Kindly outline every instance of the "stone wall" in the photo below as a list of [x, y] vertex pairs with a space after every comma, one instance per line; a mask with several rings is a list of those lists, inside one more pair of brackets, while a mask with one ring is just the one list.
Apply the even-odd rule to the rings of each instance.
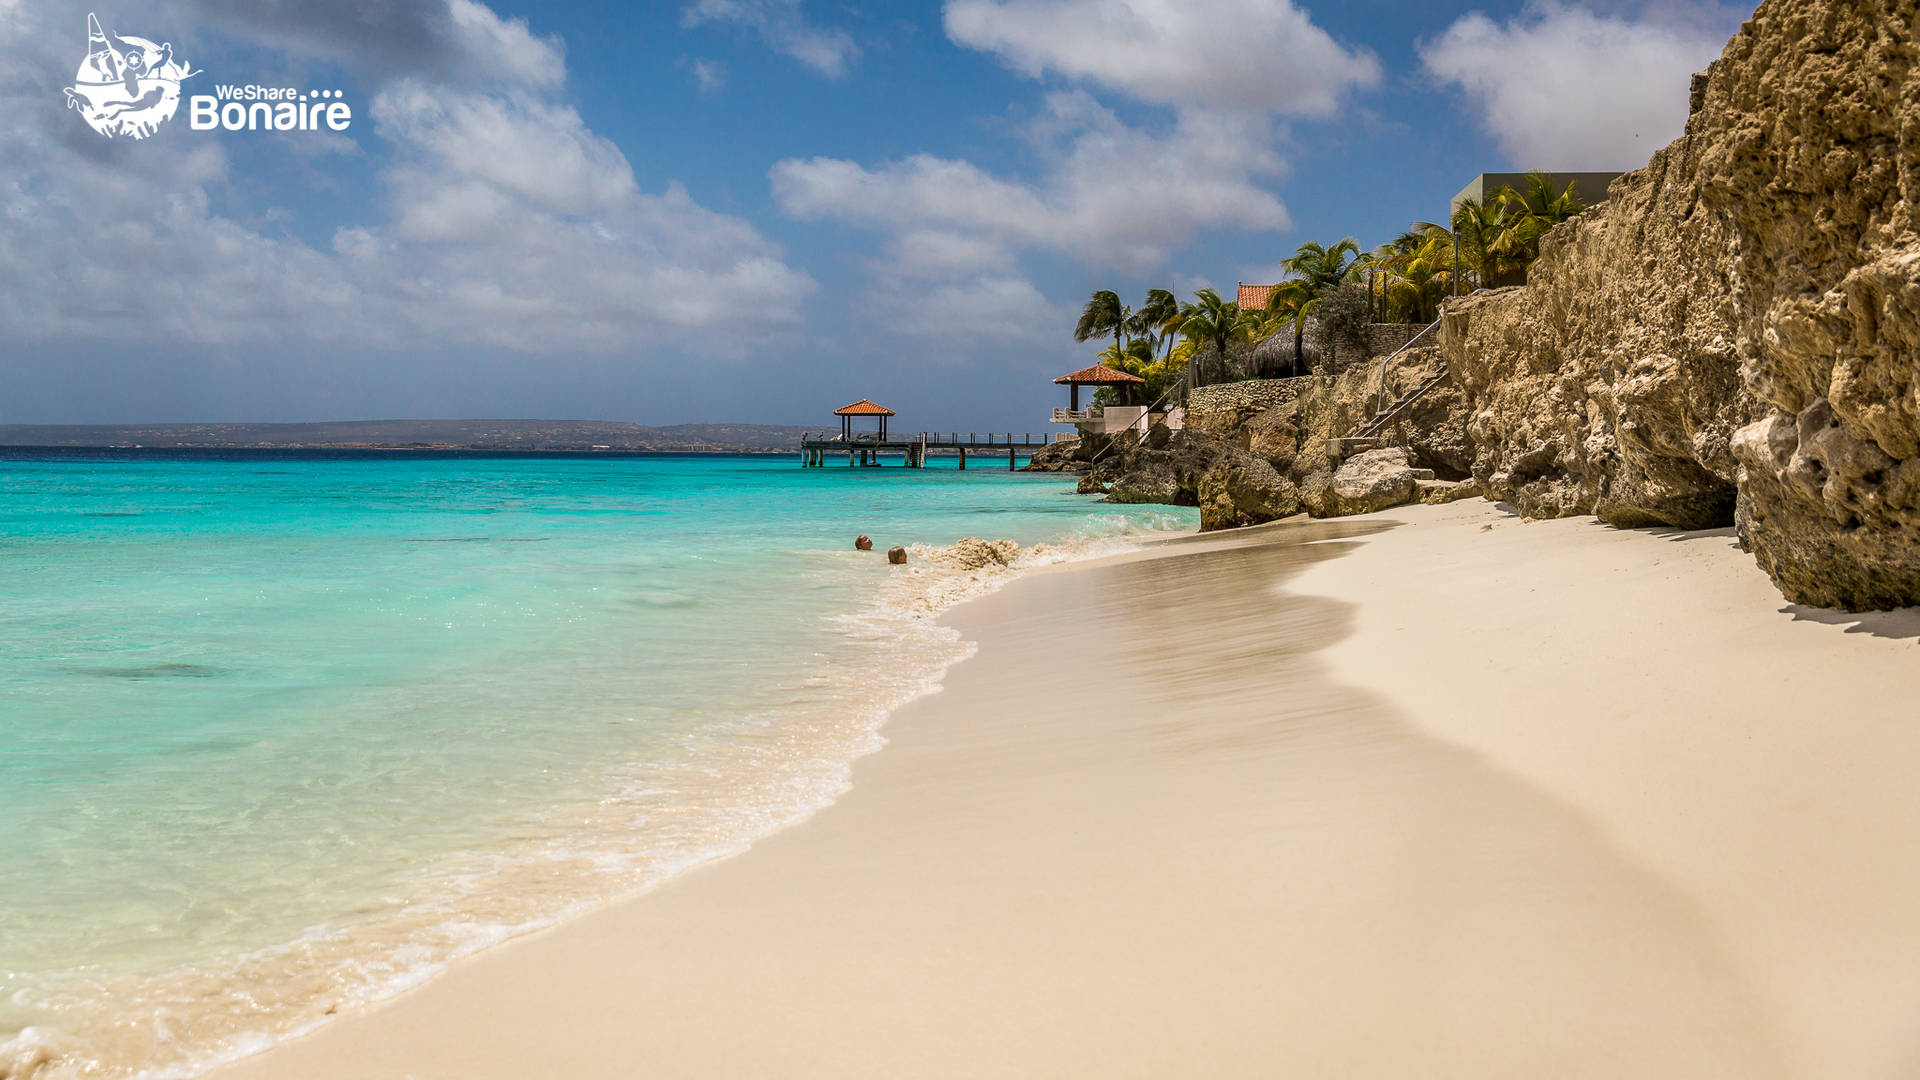
[[1859, 609], [1920, 604], [1920, 168], [1920, 75], [1913, 46], [1920, 0], [1766, 0], [1695, 88], [1695, 108], [1683, 137], [1613, 184], [1609, 200], [1549, 235], [1524, 287], [1492, 291], [1448, 303], [1440, 343], [1467, 410], [1473, 473], [1490, 493], [1535, 516], [1592, 513], [1618, 526], [1739, 527], [1742, 540], [1791, 601]]
[[1370, 356], [1377, 359], [1391, 355], [1425, 330], [1428, 324], [1416, 323], [1372, 323], [1368, 329], [1368, 343]]
[[1189, 394], [1185, 423], [1188, 428], [1215, 438], [1225, 438], [1250, 417], [1295, 401], [1313, 381], [1312, 377], [1254, 380], [1218, 384], [1194, 389]]

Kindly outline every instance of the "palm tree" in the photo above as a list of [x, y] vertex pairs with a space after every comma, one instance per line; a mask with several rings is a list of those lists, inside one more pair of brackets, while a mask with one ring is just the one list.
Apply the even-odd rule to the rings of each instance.
[[1277, 332], [1290, 323], [1294, 331], [1294, 346], [1291, 372], [1298, 374], [1302, 366], [1305, 324], [1320, 296], [1343, 281], [1349, 273], [1362, 264], [1358, 241], [1347, 236], [1330, 247], [1312, 241], [1302, 244], [1293, 256], [1282, 260], [1280, 265], [1292, 277], [1278, 284], [1269, 294], [1262, 329], [1263, 334]]
[[1343, 280], [1350, 269], [1348, 257], [1360, 255], [1359, 243], [1351, 236], [1339, 241], [1330, 248], [1311, 241], [1301, 245], [1293, 256], [1281, 261], [1280, 265], [1288, 273], [1306, 282], [1315, 297]]
[[1438, 304], [1451, 288], [1453, 273], [1452, 237], [1444, 229], [1427, 233], [1426, 239], [1410, 250], [1396, 254], [1385, 264], [1386, 278], [1383, 298], [1389, 310], [1403, 315], [1406, 321], [1429, 322], [1438, 317]]
[[1117, 294], [1110, 290], [1100, 290], [1092, 293], [1075, 329], [1074, 338], [1075, 342], [1083, 342], [1112, 332], [1116, 347], [1123, 345], [1123, 336], [1132, 313], [1121, 302]]
[[[1118, 343], [1106, 346], [1098, 356], [1098, 362], [1105, 366], [1142, 377], [1146, 384], [1138, 389], [1151, 401], [1165, 388], [1165, 366], [1155, 363], [1155, 345], [1145, 338], [1133, 338], [1123, 346]], [[1096, 394], [1094, 401], [1096, 405], [1112, 404], [1115, 396], [1111, 387], [1102, 387]], [[1131, 385], [1121, 388], [1118, 396], [1123, 404], [1135, 404], [1133, 397], [1135, 387]]]
[[1129, 341], [1124, 347], [1116, 344], [1105, 347], [1098, 357], [1099, 363], [1112, 368], [1138, 375], [1143, 374], [1142, 369], [1155, 363], [1156, 355], [1154, 344], [1148, 340], [1136, 338]]
[[1525, 265], [1527, 252], [1524, 208], [1497, 192], [1485, 201], [1470, 198], [1464, 199], [1454, 213], [1452, 234], [1457, 247], [1456, 261], [1462, 271], [1470, 271], [1475, 287], [1486, 287], [1510, 271]]
[[1585, 210], [1587, 206], [1576, 192], [1572, 181], [1559, 193], [1555, 195], [1550, 174], [1540, 170], [1533, 170], [1525, 175], [1526, 192], [1522, 193], [1507, 187], [1501, 190], [1520, 200], [1529, 214], [1547, 221], [1549, 226], [1559, 224]]
[[1180, 333], [1189, 340], [1195, 342], [1198, 350], [1216, 352], [1224, 360], [1231, 344], [1250, 338], [1258, 323], [1258, 316], [1251, 312], [1243, 312], [1237, 302], [1226, 301], [1212, 288], [1196, 291], [1194, 302], [1185, 306], [1181, 312]]
[[1259, 329], [1262, 338], [1291, 327], [1294, 335], [1294, 345], [1289, 371], [1295, 375], [1301, 374], [1304, 366], [1304, 330], [1307, 320], [1313, 313], [1323, 290], [1316, 290], [1307, 278], [1295, 278], [1279, 282], [1270, 293]]
[[1145, 336], [1152, 339], [1158, 336], [1164, 339], [1170, 353], [1174, 326], [1180, 318], [1180, 304], [1172, 292], [1164, 289], [1150, 289], [1140, 307], [1135, 310], [1130, 320], [1128, 329], [1136, 336]]
[[1586, 206], [1576, 193], [1572, 181], [1558, 194], [1554, 192], [1551, 176], [1536, 169], [1526, 175], [1524, 193], [1509, 187], [1500, 188], [1493, 197], [1503, 202], [1516, 217], [1514, 228], [1516, 246], [1522, 249], [1521, 261], [1523, 265], [1538, 257], [1540, 239], [1554, 227], [1583, 211]]

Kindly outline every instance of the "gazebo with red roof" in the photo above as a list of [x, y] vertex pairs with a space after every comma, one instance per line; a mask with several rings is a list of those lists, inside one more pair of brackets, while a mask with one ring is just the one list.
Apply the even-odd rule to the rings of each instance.
[[1070, 386], [1070, 410], [1076, 414], [1079, 410], [1079, 391], [1081, 386], [1108, 387], [1118, 387], [1126, 400], [1130, 405], [1134, 386], [1146, 383], [1141, 377], [1103, 365], [1098, 364], [1055, 378], [1054, 384], [1064, 384]]
[[841, 417], [841, 431], [844, 440], [851, 441], [852, 437], [851, 422], [854, 416], [872, 416], [878, 418], [878, 441], [885, 442], [887, 418], [897, 415], [894, 411], [867, 399], [862, 399], [836, 410], [834, 415]]

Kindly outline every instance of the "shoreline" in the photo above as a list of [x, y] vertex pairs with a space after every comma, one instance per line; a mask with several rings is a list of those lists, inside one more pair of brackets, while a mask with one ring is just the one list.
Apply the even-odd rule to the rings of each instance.
[[[7, 1043], [0, 1076], [56, 1077], [97, 1064], [95, 1053], [106, 1050], [109, 1070], [144, 1060], [136, 1075], [198, 1076], [260, 1053], [264, 1048], [321, 1031], [336, 1021], [406, 994], [473, 956], [650, 892], [694, 868], [740, 854], [765, 837], [804, 822], [843, 794], [852, 764], [886, 744], [880, 729], [897, 708], [936, 689], [947, 668], [973, 654], [971, 645], [937, 619], [938, 614], [1034, 571], [1179, 534], [1152, 531], [1077, 537], [1022, 549], [1020, 565], [956, 566], [955, 548], [914, 544], [914, 564], [905, 571], [878, 568], [864, 606], [842, 614], [821, 613], [842, 643], [832, 671], [795, 689], [786, 719], [731, 753], [751, 760], [713, 759], [711, 769], [745, 768], [727, 812], [711, 797], [684, 807], [667, 807], [669, 836], [608, 851], [606, 866], [593, 858], [523, 864], [500, 853], [468, 852], [456, 859], [458, 881], [502, 879], [501, 887], [421, 893], [392, 921], [321, 923], [286, 941], [156, 974], [107, 976], [100, 984], [60, 988], [66, 1007], [80, 1005], [78, 1037], [56, 1027], [30, 1025]], [[96, 1046], [91, 1035], [108, 1029], [145, 1030], [146, 1014], [115, 1019], [111, 1005], [138, 999], [185, 1025], [187, 1051], [177, 1056], [128, 1055], [123, 1032]], [[590, 804], [561, 806], [520, 832], [546, 835], [570, 821], [568, 831], [592, 838], [621, 812], [639, 813], [638, 797], [614, 792]], [[717, 817], [714, 835], [690, 856], [653, 857], [656, 846], [684, 847], [692, 819]], [[871, 659], [886, 649], [906, 646], [917, 660], [909, 665], [890, 664]], [[829, 716], [818, 686], [847, 681], [865, 674], [836, 697]], [[257, 997], [253, 1010], [229, 1015], [219, 999]], [[422, 927], [410, 913], [417, 905], [442, 922]], [[793, 759], [781, 772], [768, 755]], [[555, 903], [530, 908], [544, 894]]]
[[[1897, 1076], [1920, 1046], [1901, 1026], [1911, 950], [1863, 945], [1920, 942], [1920, 874], [1890, 872], [1880, 861], [1920, 834], [1920, 802], [1890, 782], [1920, 765], [1920, 740], [1887, 725], [1886, 705], [1911, 699], [1920, 615], [1832, 616], [1752, 603], [1772, 588], [1724, 535], [1620, 532], [1579, 520], [1529, 524], [1477, 502], [1179, 538], [1107, 559], [1040, 569], [943, 617], [980, 651], [888, 721], [886, 751], [857, 760], [850, 790], [805, 820], [649, 891], [465, 959], [422, 987], [207, 1075], [222, 1077], [613, 1075], [981, 1075], [1258, 1075], [1279, 1060], [1299, 1074], [1774, 1076]], [[1752, 701], [1773, 702], [1772, 653], [1716, 655], [1724, 670], [1704, 689], [1667, 656], [1704, 622], [1709, 640], [1791, 642], [1802, 694], [1836, 695], [1865, 682], [1869, 698], [1830, 701], [1880, 726], [1856, 749], [1884, 783], [1846, 793], [1839, 771], [1801, 780], [1791, 811], [1749, 804], [1794, 778], [1808, 748], [1722, 782], [1700, 773], [1751, 735]], [[1624, 678], [1692, 701], [1694, 715], [1609, 706], [1604, 695], [1552, 693], [1582, 653], [1644, 664]], [[1855, 846], [1787, 820], [1822, 799], [1903, 813], [1854, 813]], [[1830, 848], [1823, 904], [1769, 885], [1818, 848]], [[1844, 898], [1877, 937], [1819, 917]], [[1674, 596], [1650, 632], [1633, 598]], [[1485, 646], [1488, 633], [1546, 673], [1528, 674]], [[1587, 635], [1567, 623], [1614, 610]], [[1602, 663], [1583, 677], [1620, 685]], [[1803, 943], [1824, 927], [1831, 953]]]

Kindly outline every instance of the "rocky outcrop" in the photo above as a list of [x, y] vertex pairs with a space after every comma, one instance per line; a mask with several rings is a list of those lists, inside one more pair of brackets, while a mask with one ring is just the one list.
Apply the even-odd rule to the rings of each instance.
[[1045, 472], [1079, 471], [1088, 467], [1090, 449], [1086, 444], [1090, 441], [1082, 438], [1071, 438], [1050, 443], [1033, 451], [1024, 469], [1028, 471]]
[[[1381, 434], [1389, 443], [1408, 449], [1413, 467], [1429, 469], [1443, 479], [1463, 479], [1470, 475], [1474, 449], [1467, 432], [1469, 418], [1464, 394], [1449, 382], [1443, 382], [1418, 400]], [[1381, 402], [1381, 368], [1373, 363], [1345, 370], [1332, 380], [1317, 380], [1313, 388], [1300, 396], [1301, 457], [1292, 470], [1301, 476], [1317, 472], [1330, 474], [1337, 463], [1326, 459], [1324, 449], [1327, 439], [1349, 435], [1376, 412]], [[1438, 346], [1422, 345], [1404, 352], [1386, 369], [1386, 399], [1390, 402], [1406, 391], [1419, 385], [1440, 371], [1442, 356]]]
[[[1388, 397], [1445, 367], [1448, 378], [1397, 417], [1383, 436], [1411, 456], [1363, 477], [1327, 457], [1326, 440], [1351, 433], [1378, 406], [1381, 374], [1368, 363], [1320, 378], [1210, 387], [1188, 414], [1184, 464], [1160, 458], [1174, 443], [1122, 450], [1094, 470], [1107, 487], [1132, 472], [1123, 497], [1167, 497], [1207, 507], [1210, 522], [1247, 520], [1286, 503], [1285, 483], [1318, 514], [1380, 509], [1386, 498], [1454, 498], [1476, 489], [1533, 517], [1592, 514], [1618, 527], [1704, 528], [1737, 524], [1742, 541], [1791, 601], [1858, 609], [1920, 604], [1920, 167], [1919, 0], [1766, 0], [1695, 88], [1685, 136], [1613, 184], [1608, 200], [1548, 235], [1524, 285], [1449, 301], [1436, 347], [1410, 348], [1386, 372]], [[1401, 470], [1432, 469], [1436, 482], [1409, 492]], [[1241, 456], [1210, 485], [1202, 484], [1230, 448]], [[1472, 476], [1473, 489], [1439, 486]]]
[[1859, 609], [1920, 603], [1920, 172], [1920, 73], [1912, 44], [1919, 20], [1914, 0], [1766, 0], [1699, 83], [1684, 137], [1614, 184], [1608, 202], [1549, 235], [1524, 287], [1451, 303], [1442, 330], [1442, 348], [1470, 412], [1471, 471], [1491, 494], [1534, 516], [1592, 513], [1615, 525], [1693, 528], [1738, 523], [1742, 540], [1790, 600]]
[[1397, 448], [1386, 448], [1359, 454], [1343, 463], [1334, 471], [1326, 484], [1309, 499], [1308, 509], [1316, 518], [1376, 512], [1413, 501], [1419, 476], [1409, 462], [1407, 451]]
[[1295, 400], [1256, 414], [1238, 427], [1231, 437], [1235, 446], [1263, 459], [1283, 473], [1291, 470], [1298, 457], [1303, 430], [1299, 402]]
[[1470, 498], [1481, 497], [1484, 493], [1477, 481], [1469, 479], [1464, 481], [1416, 480], [1415, 500], [1430, 505], [1441, 505]]
[[1171, 432], [1162, 425], [1154, 426], [1144, 446], [1118, 446], [1094, 465], [1080, 488], [1085, 492], [1091, 484], [1108, 493], [1108, 501], [1120, 503], [1155, 503], [1190, 506], [1198, 506], [1200, 480], [1227, 446], [1223, 441], [1187, 431]]
[[[1703, 267], [1686, 265], [1701, 254], [1676, 221], [1646, 221], [1653, 182], [1645, 172], [1617, 180], [1610, 202], [1550, 234], [1525, 288], [1491, 291], [1450, 303], [1441, 328], [1442, 350], [1458, 392], [1464, 396], [1470, 472], [1490, 493], [1533, 517], [1591, 514], [1620, 527], [1659, 525], [1693, 529], [1729, 524], [1732, 518], [1736, 467], [1728, 450], [1732, 432], [1749, 418], [1754, 406], [1743, 394], [1727, 336], [1712, 330], [1727, 301], [1724, 285]], [[1650, 243], [1683, 274], [1671, 287], [1660, 287], [1614, 267], [1646, 268], [1637, 254]], [[1641, 215], [1631, 227], [1619, 221], [1631, 210]]]
[[1130, 471], [1119, 476], [1106, 486], [1107, 501], [1112, 503], [1135, 504], [1193, 505], [1193, 497], [1182, 491], [1171, 464], [1163, 459], [1140, 463]]
[[[1323, 516], [1364, 511], [1411, 500], [1411, 489], [1392, 503], [1381, 503], [1378, 497], [1328, 498], [1336, 465], [1325, 456], [1326, 440], [1365, 418], [1378, 394], [1378, 368], [1362, 364], [1344, 370], [1334, 377], [1242, 382], [1204, 388], [1193, 395], [1186, 428], [1178, 433], [1156, 425], [1141, 446], [1116, 445], [1103, 451], [1080, 482], [1081, 493], [1105, 493], [1109, 502], [1148, 502], [1201, 507], [1203, 531], [1266, 522], [1308, 509]], [[1465, 420], [1459, 393], [1448, 390], [1407, 415], [1415, 421], [1398, 432], [1410, 446], [1398, 460], [1402, 469], [1424, 468], [1449, 480], [1466, 477]], [[1413, 350], [1388, 375], [1392, 395], [1428, 377], [1439, 365], [1438, 350]]]
[[1264, 459], [1233, 447], [1227, 447], [1201, 477], [1198, 489], [1202, 531], [1239, 527], [1273, 521], [1299, 512], [1301, 507], [1297, 488]]

